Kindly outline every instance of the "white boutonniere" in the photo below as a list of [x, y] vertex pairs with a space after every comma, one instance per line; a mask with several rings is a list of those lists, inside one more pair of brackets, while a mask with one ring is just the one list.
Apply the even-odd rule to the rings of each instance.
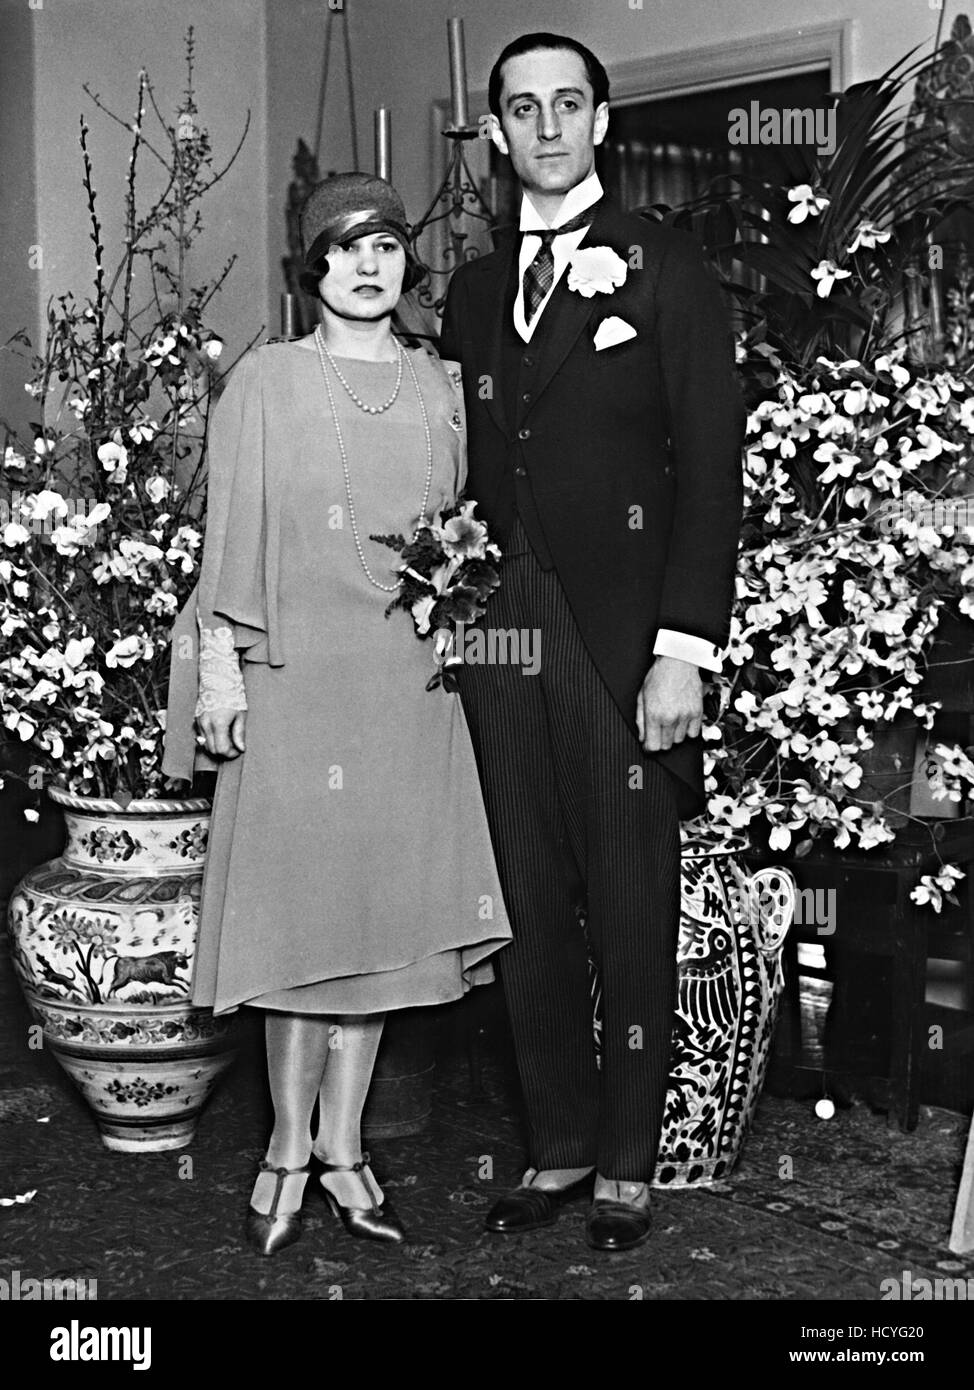
[[627, 275], [627, 263], [610, 246], [580, 248], [570, 257], [567, 282], [569, 290], [576, 291], [586, 298], [592, 298], [597, 292], [608, 294], [625, 283]]

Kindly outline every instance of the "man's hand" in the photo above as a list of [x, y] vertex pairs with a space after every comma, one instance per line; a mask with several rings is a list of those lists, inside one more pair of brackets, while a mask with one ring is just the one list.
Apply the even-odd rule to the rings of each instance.
[[646, 752], [665, 750], [689, 737], [697, 737], [701, 732], [703, 713], [703, 689], [699, 668], [693, 664], [670, 656], [658, 656], [646, 676], [637, 699], [636, 723], [641, 743]]
[[197, 721], [207, 753], [215, 757], [234, 758], [245, 750], [246, 710], [238, 711], [218, 709], [202, 713]]

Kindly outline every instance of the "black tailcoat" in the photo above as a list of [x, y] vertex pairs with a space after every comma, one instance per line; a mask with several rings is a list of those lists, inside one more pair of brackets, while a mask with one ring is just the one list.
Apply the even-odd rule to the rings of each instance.
[[[612, 248], [629, 267], [622, 287], [586, 298], [561, 276], [530, 343], [521, 344], [517, 386], [503, 379], [505, 339], [517, 286], [518, 238], [513, 237], [492, 253], [459, 266], [450, 282], [440, 352], [462, 366], [469, 441], [468, 495], [503, 549], [517, 504], [536, 518], [586, 646], [613, 699], [634, 732], [638, 690], [653, 660], [653, 642], [660, 627], [697, 635], [721, 649], [727, 642], [742, 505], [741, 451], [744, 416], [726, 310], [716, 278], [692, 236], [623, 212], [603, 202], [581, 246]], [[690, 815], [703, 808], [701, 739], [691, 739], [655, 756], [681, 780], [681, 814]], [[630, 340], [596, 352], [593, 339], [602, 319], [619, 317], [637, 331]]]

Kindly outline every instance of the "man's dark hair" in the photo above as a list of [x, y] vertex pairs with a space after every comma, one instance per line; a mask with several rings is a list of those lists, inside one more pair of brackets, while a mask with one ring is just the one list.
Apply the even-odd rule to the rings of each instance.
[[501, 94], [503, 82], [503, 66], [510, 59], [540, 50], [568, 50], [576, 53], [583, 61], [588, 79], [593, 91], [593, 103], [596, 108], [609, 100], [609, 80], [604, 66], [591, 50], [578, 41], [569, 37], [547, 32], [538, 32], [521, 36], [507, 45], [497, 59], [490, 73], [488, 89], [488, 102], [490, 111], [500, 120], [501, 114]]

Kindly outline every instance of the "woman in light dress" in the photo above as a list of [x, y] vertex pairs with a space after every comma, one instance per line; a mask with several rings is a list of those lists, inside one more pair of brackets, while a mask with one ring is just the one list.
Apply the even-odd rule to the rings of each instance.
[[[243, 1004], [263, 1008], [274, 1127], [253, 1191], [246, 1232], [252, 1246], [266, 1256], [298, 1240], [310, 1159], [318, 1160], [324, 1197], [350, 1233], [398, 1242], [404, 1231], [361, 1151], [361, 1116], [387, 1011], [457, 999], [472, 985], [492, 978], [490, 956], [510, 938], [466, 724], [458, 696], [424, 688], [432, 669], [431, 644], [416, 640], [408, 613], [383, 614], [397, 587], [395, 552], [370, 539], [371, 534], [410, 534], [457, 498], [465, 478], [463, 403], [457, 374], [422, 349], [405, 349], [392, 333], [392, 311], [421, 272], [410, 248], [403, 204], [388, 182], [363, 174], [342, 174], [317, 186], [301, 213], [308, 282], [321, 298], [321, 322], [312, 336], [257, 347], [235, 367], [212, 417], [208, 447], [208, 512], [199, 587], [176, 624], [165, 771], [189, 777], [194, 767], [218, 764], [193, 987], [193, 1001], [223, 1014]], [[198, 661], [182, 661], [180, 636], [199, 631]]]

